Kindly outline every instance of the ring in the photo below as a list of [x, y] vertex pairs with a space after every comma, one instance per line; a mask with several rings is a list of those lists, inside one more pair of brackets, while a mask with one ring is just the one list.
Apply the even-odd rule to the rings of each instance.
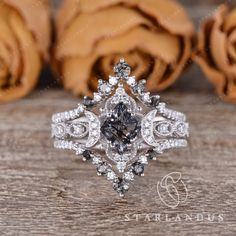
[[[128, 191], [130, 183], [134, 180], [134, 176], [144, 176], [144, 169], [150, 160], [155, 160], [157, 156], [170, 149], [183, 147], [187, 147], [187, 142], [189, 125], [186, 121], [186, 117], [183, 113], [173, 110], [167, 108], [165, 103], [160, 101], [160, 96], [156, 95], [151, 95], [145, 88], [145, 80], [136, 81], [135, 76], [130, 76], [131, 68], [122, 58], [114, 67], [114, 76], [110, 75], [108, 81], [102, 80], [98, 80], [98, 91], [93, 94], [93, 97], [85, 97], [82, 103], [77, 108], [64, 112], [52, 115], [52, 134], [55, 148], [73, 150], [77, 155], [82, 156], [84, 161], [90, 161], [96, 166], [97, 174], [106, 176], [107, 179], [112, 182], [113, 188], [121, 197]], [[125, 91], [126, 86], [131, 91], [132, 97]]]

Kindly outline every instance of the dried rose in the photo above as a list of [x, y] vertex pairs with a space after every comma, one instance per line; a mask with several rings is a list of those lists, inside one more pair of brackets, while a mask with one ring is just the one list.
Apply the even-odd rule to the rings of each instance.
[[187, 63], [191, 53], [192, 45], [192, 39], [194, 32], [192, 24], [183, 8], [176, 1], [170, 0], [95, 0], [65, 0], [61, 8], [57, 21], [57, 43], [54, 56], [55, 58], [54, 65], [61, 76], [65, 89], [72, 90], [74, 94], [79, 95], [89, 94], [96, 89], [97, 81], [100, 78], [106, 79], [112, 72], [112, 67], [120, 58], [124, 58], [132, 66], [134, 74], [138, 79], [147, 78], [147, 85], [149, 90], [153, 91], [162, 90], [173, 84]]
[[0, 2], [0, 102], [5, 102], [20, 98], [28, 94], [35, 86], [38, 80], [42, 65], [44, 59], [48, 59], [48, 51], [50, 43], [50, 36], [51, 32], [50, 21], [50, 9], [48, 0], [4, 0]]
[[201, 67], [210, 81], [212, 82], [215, 87], [217, 92], [224, 100], [236, 103], [236, 9], [229, 10], [226, 5], [221, 5], [217, 10], [213, 16], [204, 21], [201, 27], [199, 34], [199, 40], [196, 55], [194, 55], [194, 59]]

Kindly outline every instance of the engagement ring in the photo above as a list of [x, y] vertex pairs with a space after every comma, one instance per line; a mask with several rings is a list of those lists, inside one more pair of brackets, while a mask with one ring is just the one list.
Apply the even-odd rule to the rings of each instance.
[[[135, 76], [130, 76], [131, 68], [122, 58], [119, 63], [114, 66], [114, 76], [109, 76], [109, 81], [99, 80], [98, 87], [98, 92], [94, 93], [93, 97], [85, 97], [83, 103], [79, 104], [75, 109], [61, 113], [54, 114], [52, 117], [52, 136], [54, 139], [54, 148], [67, 149], [75, 151], [76, 155], [82, 156], [84, 161], [90, 161], [96, 166], [97, 174], [106, 176], [107, 179], [112, 182], [113, 188], [116, 191], [122, 196], [127, 192], [131, 181], [133, 181], [135, 176], [143, 176], [145, 167], [150, 160], [155, 160], [157, 156], [169, 149], [183, 147], [187, 147], [188, 125], [184, 114], [167, 108], [165, 103], [161, 102], [159, 95], [151, 95], [145, 88], [145, 80], [136, 81]], [[125, 91], [126, 85], [133, 95], [133, 98]]]

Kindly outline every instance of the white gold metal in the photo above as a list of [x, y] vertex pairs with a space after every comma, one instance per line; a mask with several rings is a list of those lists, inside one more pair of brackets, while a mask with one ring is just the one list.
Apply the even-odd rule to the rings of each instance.
[[[105, 175], [109, 181], [111, 181], [114, 189], [122, 196], [128, 191], [130, 181], [134, 181], [134, 176], [144, 176], [144, 169], [147, 164], [165, 151], [174, 148], [187, 147], [187, 142], [189, 125], [186, 121], [186, 117], [183, 113], [167, 108], [165, 103], [159, 101], [160, 97], [157, 95], [151, 95], [145, 88], [146, 80], [136, 81], [135, 76], [130, 76], [131, 70], [130, 66], [122, 59], [114, 68], [115, 75], [110, 75], [107, 81], [99, 80], [98, 90], [92, 98], [85, 97], [83, 103], [78, 105], [78, 107], [69, 111], [55, 114], [52, 117], [52, 136], [55, 140], [54, 143], [54, 148], [73, 150], [78, 155], [82, 155], [84, 160], [90, 160], [96, 166], [98, 175]], [[123, 86], [124, 82], [128, 85], [133, 96], [132, 98], [125, 90]]]

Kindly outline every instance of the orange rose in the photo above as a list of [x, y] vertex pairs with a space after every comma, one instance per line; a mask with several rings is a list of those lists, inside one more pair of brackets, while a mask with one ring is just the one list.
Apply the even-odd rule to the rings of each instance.
[[51, 30], [50, 23], [50, 10], [48, 0], [4, 0], [0, 2], [0, 102], [10, 101], [24, 96], [30, 92], [35, 86], [38, 80], [42, 65], [42, 59], [48, 59], [48, 51], [50, 43], [50, 34]]
[[213, 16], [206, 20], [202, 25], [199, 35], [198, 49], [194, 59], [201, 67], [210, 81], [212, 82], [215, 87], [217, 92], [224, 100], [236, 103], [236, 9], [229, 11], [225, 5], [221, 5], [218, 9]]
[[72, 90], [74, 94], [79, 95], [89, 94], [96, 89], [98, 78], [106, 79], [112, 72], [112, 67], [120, 58], [124, 58], [132, 67], [134, 73], [138, 79], [147, 78], [147, 86], [150, 91], [162, 90], [173, 84], [185, 66], [190, 56], [192, 45], [192, 37], [194, 32], [192, 24], [182, 7], [176, 1], [168, 0], [95, 0], [65, 0], [61, 8], [57, 21], [57, 45], [55, 49], [55, 59], [56, 69], [61, 76], [65, 89]]

